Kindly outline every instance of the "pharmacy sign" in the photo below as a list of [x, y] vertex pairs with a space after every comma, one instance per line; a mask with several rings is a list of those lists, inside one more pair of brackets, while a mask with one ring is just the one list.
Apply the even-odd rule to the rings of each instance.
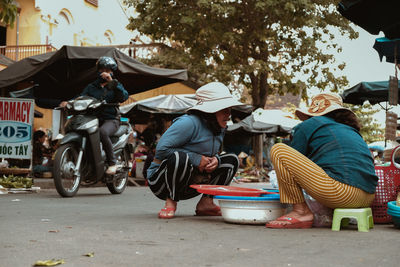
[[0, 158], [6, 158], [29, 159], [31, 158], [32, 150], [32, 129], [34, 114], [34, 100], [30, 99], [6, 98], [0, 98]]

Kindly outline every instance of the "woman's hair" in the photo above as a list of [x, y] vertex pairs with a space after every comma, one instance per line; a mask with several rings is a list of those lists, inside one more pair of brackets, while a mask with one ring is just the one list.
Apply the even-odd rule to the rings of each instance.
[[37, 130], [36, 132], [35, 130], [33, 137], [34, 141], [37, 141], [45, 135], [45, 132], [41, 130]]
[[324, 115], [325, 116], [329, 117], [335, 120], [336, 122], [344, 124], [349, 126], [352, 127], [358, 131], [360, 131], [361, 127], [360, 123], [357, 117], [354, 113], [349, 110], [341, 109], [337, 109], [339, 110], [335, 110]]
[[197, 110], [190, 110], [189, 109], [188, 114], [192, 114], [197, 116], [204, 120], [206, 122], [207, 126], [213, 134], [214, 135], [218, 135], [221, 133], [222, 129], [218, 122], [216, 118], [215, 113], [207, 113]]

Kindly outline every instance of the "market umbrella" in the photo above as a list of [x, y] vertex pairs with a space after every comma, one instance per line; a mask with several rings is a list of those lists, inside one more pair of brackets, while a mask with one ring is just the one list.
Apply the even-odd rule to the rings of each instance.
[[[150, 98], [145, 99], [125, 105], [121, 106], [120, 109], [121, 113], [124, 117], [128, 117], [132, 122], [137, 123], [143, 123], [148, 121], [151, 117], [151, 115], [160, 115], [170, 119], [186, 113], [187, 110], [195, 105], [197, 101], [194, 94], [176, 94], [174, 95], [161, 95]], [[247, 115], [251, 114], [252, 108], [251, 104], [238, 107], [233, 107], [232, 112], [232, 116], [239, 117], [242, 113]]]
[[167, 120], [171, 120], [176, 117], [183, 114], [191, 107], [196, 104], [195, 94], [178, 94], [176, 95], [161, 95], [145, 99], [135, 102], [126, 105], [120, 106], [120, 109], [122, 116], [129, 118], [132, 123], [139, 124], [143, 124], [148, 122], [155, 115], [166, 118]]
[[[87, 47], [63, 46], [60, 50], [26, 58], [20, 61], [14, 63], [4, 70], [0, 71], [0, 88], [6, 88], [7, 91], [13, 91], [18, 84], [26, 82], [38, 85], [34, 89], [34, 95], [35, 99], [43, 99], [56, 100], [55, 103], [72, 98], [79, 94], [87, 84], [93, 81], [96, 77], [97, 72], [95, 65], [98, 58], [102, 56], [108, 56], [114, 58], [118, 64], [118, 68], [114, 73], [116, 77], [124, 86], [130, 95], [176, 82], [187, 80], [187, 71], [183, 69], [179, 70], [171, 69], [154, 68], [144, 64], [130, 57], [113, 47]], [[46, 107], [39, 103], [39, 106]]]
[[393, 63], [399, 63], [400, 61], [400, 39], [393, 39], [391, 40], [387, 38], [383, 37], [381, 38], [377, 38], [373, 47], [377, 52], [378, 52], [381, 62], [384, 56], [386, 58], [386, 62]]
[[0, 54], [0, 65], [3, 65], [8, 66], [14, 63], [15, 61], [9, 58], [2, 54]]
[[[389, 81], [376, 81], [374, 82], [362, 82], [348, 89], [344, 90], [341, 95], [344, 103], [346, 103], [358, 105], [362, 105], [367, 100], [373, 105], [379, 103], [388, 101], [389, 97]], [[400, 81], [398, 85], [400, 88]]]
[[176, 95], [161, 95], [139, 101], [128, 104], [120, 107], [121, 112], [124, 116], [128, 117], [133, 114], [137, 111], [142, 111], [152, 113], [177, 114], [182, 114], [186, 112], [186, 110], [195, 105], [197, 102], [194, 94], [178, 94]]
[[382, 1], [374, 0], [342, 0], [338, 5], [338, 10], [343, 16], [372, 34], [377, 35], [381, 30], [385, 35], [389, 39], [400, 38], [400, 15], [399, 17], [400, 4], [400, 0], [386, 0]]
[[227, 131], [232, 133], [241, 129], [251, 133], [259, 134], [260, 133], [266, 133], [267, 135], [284, 136], [290, 133], [295, 126], [301, 122], [301, 121], [294, 119], [292, 115], [288, 113], [284, 112], [280, 110], [265, 110], [260, 108], [252, 112], [252, 114], [241, 121], [240, 122], [229, 125]]
[[371, 150], [375, 150], [381, 152], [383, 152], [385, 148], [383, 147], [385, 146], [375, 145], [368, 145], [368, 148]]
[[376, 142], [369, 143], [368, 146], [369, 149], [379, 151], [383, 151], [387, 149], [390, 149], [397, 146], [399, 144], [394, 141], [389, 142], [387, 141], [374, 141]]

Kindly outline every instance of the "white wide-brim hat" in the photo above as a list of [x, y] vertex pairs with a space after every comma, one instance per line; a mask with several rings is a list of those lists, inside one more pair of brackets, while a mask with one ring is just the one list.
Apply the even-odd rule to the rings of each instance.
[[331, 93], [322, 93], [317, 95], [312, 98], [311, 104], [308, 108], [302, 109], [296, 109], [295, 114], [300, 120], [304, 121], [310, 117], [317, 116], [321, 116], [329, 113], [335, 110], [340, 110], [338, 109], [347, 110], [351, 112], [351, 110], [343, 106], [343, 102], [341, 97], [339, 95]]
[[196, 94], [197, 104], [188, 110], [198, 110], [207, 113], [213, 113], [217, 112], [226, 108], [237, 106], [241, 106], [246, 105], [233, 98], [228, 88], [223, 84], [219, 82], [211, 82], [197, 89]]

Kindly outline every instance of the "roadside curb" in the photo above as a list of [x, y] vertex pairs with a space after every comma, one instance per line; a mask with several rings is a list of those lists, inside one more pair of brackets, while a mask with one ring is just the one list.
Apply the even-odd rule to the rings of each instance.
[[40, 187], [42, 189], [55, 189], [54, 182], [55, 181], [51, 178], [34, 178], [33, 181], [33, 185], [36, 187]]

